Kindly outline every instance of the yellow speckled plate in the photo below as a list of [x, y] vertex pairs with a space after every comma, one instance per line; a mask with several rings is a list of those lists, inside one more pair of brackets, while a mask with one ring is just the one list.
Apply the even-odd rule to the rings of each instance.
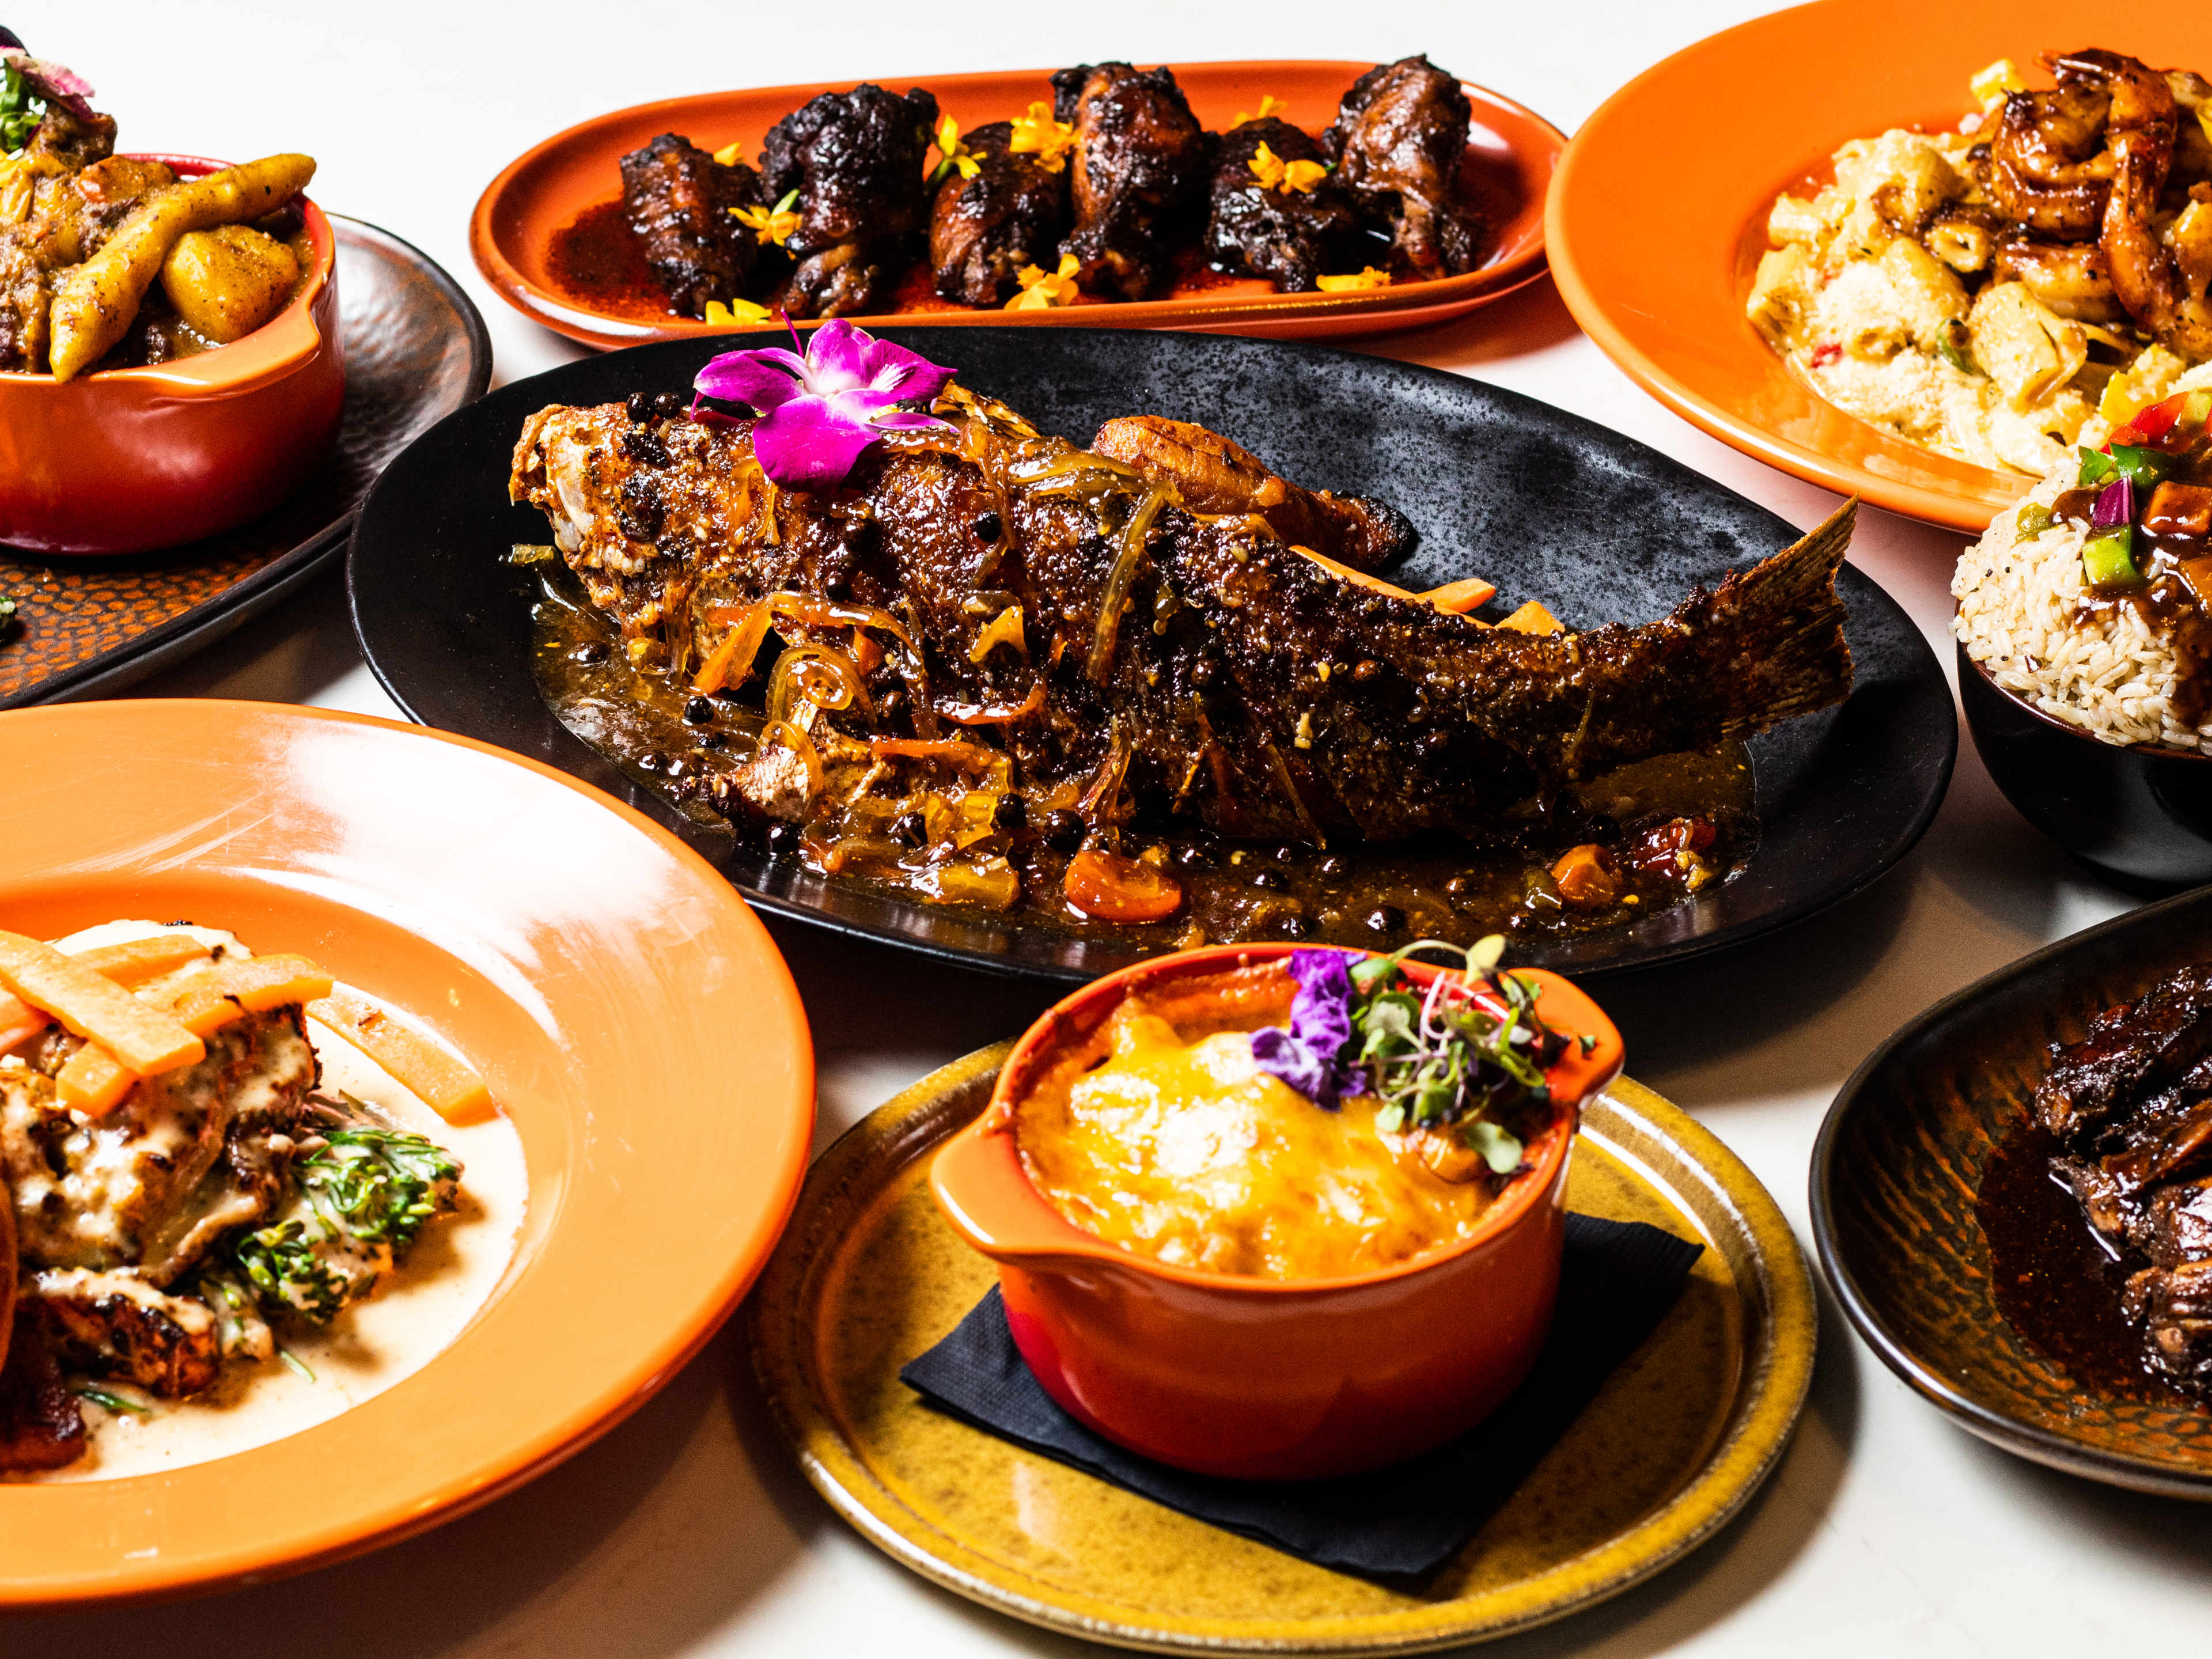
[[792, 1224], [748, 1307], [755, 1362], [781, 1429], [809, 1479], [842, 1516], [894, 1559], [945, 1587], [1016, 1617], [1107, 1643], [1162, 1652], [1382, 1655], [1427, 1651], [1524, 1630], [1593, 1604], [1655, 1573], [1707, 1539], [1749, 1498], [1781, 1455], [1802, 1408], [1814, 1364], [1816, 1314], [1806, 1263], [1779, 1210], [1750, 1171], [1709, 1132], [1650, 1091], [1624, 1079], [1588, 1109], [1570, 1180], [1570, 1206], [1586, 1213], [1654, 1223], [1708, 1245], [1674, 1310], [1509, 1501], [1422, 1595], [1406, 1594], [1316, 1566], [1187, 1517], [924, 1408], [896, 1376], [901, 1366], [942, 1338], [994, 1282], [992, 1267], [959, 1244], [940, 1219], [922, 1180], [927, 1153], [981, 1109], [1009, 1044], [976, 1053], [927, 1078], [843, 1136], [813, 1167]]

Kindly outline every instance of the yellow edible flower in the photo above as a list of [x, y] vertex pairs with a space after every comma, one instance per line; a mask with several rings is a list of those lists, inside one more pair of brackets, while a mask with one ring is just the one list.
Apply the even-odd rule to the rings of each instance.
[[1267, 144], [1262, 143], [1247, 165], [1262, 189], [1310, 193], [1330, 170], [1324, 164], [1309, 161], [1285, 161], [1274, 154]]
[[713, 300], [707, 301], [704, 311], [704, 319], [710, 326], [728, 327], [758, 325], [772, 320], [774, 313], [763, 305], [740, 298], [734, 298], [727, 303]]
[[1256, 114], [1239, 111], [1231, 124], [1232, 128], [1255, 119], [1265, 119], [1276, 115], [1285, 107], [1282, 102], [1271, 94], [1264, 94]]
[[720, 166], [728, 167], [737, 165], [742, 159], [742, 144], [733, 143], [713, 153], [713, 160]]
[[963, 179], [973, 179], [980, 170], [980, 160], [961, 143], [961, 128], [951, 116], [943, 117], [934, 139], [941, 159], [940, 172], [943, 166], [956, 167]]
[[798, 194], [795, 190], [788, 192], [769, 210], [757, 207], [729, 210], [732, 215], [742, 225], [755, 232], [757, 240], [763, 244], [784, 245], [800, 225], [800, 215], [793, 210]]
[[1072, 254], [1063, 254], [1057, 272], [1048, 274], [1032, 264], [1017, 275], [1022, 290], [1006, 303], [1006, 310], [1041, 309], [1072, 304], [1079, 291], [1075, 278], [1079, 266], [1076, 258]]
[[1057, 173], [1065, 166], [1067, 154], [1077, 143], [1073, 126], [1054, 119], [1050, 106], [1042, 101], [1031, 102], [1026, 115], [1012, 121], [1011, 152], [1033, 155], [1044, 170]]
[[1317, 286], [1323, 292], [1350, 292], [1383, 289], [1390, 285], [1391, 279], [1388, 272], [1370, 266], [1357, 274], [1326, 275], [1317, 278]]
[[2008, 94], [2026, 90], [2026, 84], [2013, 60], [2005, 57], [1990, 64], [1970, 78], [1970, 93], [1986, 112], [1993, 111], [2003, 103]]

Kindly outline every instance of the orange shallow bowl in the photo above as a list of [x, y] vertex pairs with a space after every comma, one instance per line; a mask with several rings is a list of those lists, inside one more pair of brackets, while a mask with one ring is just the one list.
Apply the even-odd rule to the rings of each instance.
[[1843, 413], [1796, 382], [1743, 314], [1773, 198], [1827, 172], [1829, 157], [1844, 141], [1917, 124], [1948, 129], [1972, 109], [1968, 78], [1997, 58], [2012, 57], [2034, 81], [2039, 53], [2100, 46], [2157, 64], [2212, 73], [2212, 8], [2182, 6], [2090, 9], [2060, 0], [1825, 0], [1725, 30], [1659, 64], [1614, 94], [1577, 132], [1555, 177], [1546, 216], [1552, 268], [1565, 301], [1588, 334], [1650, 393], [1721, 441], [1795, 476], [1910, 516], [1977, 533], [2034, 481], [1936, 454]]
[[[323, 211], [302, 198], [315, 263], [302, 289], [271, 322], [232, 344], [167, 364], [88, 374], [64, 384], [46, 374], [0, 372], [0, 544], [43, 554], [122, 554], [178, 545], [236, 526], [279, 504], [328, 450], [338, 427], [344, 389], [336, 283], [335, 239]], [[195, 157], [150, 154], [185, 177], [204, 174], [228, 164]]]
[[[1390, 331], [1443, 321], [1500, 298], [1544, 272], [1544, 197], [1566, 140], [1551, 124], [1505, 96], [1466, 83], [1474, 113], [1467, 163], [1496, 236], [1481, 267], [1463, 276], [1362, 293], [1282, 295], [1264, 282], [1200, 270], [1160, 300], [1019, 312], [963, 307], [922, 290], [901, 295], [901, 309], [854, 320], [877, 325], [1003, 325], [1154, 327], [1309, 337]], [[731, 331], [667, 313], [663, 305], [623, 304], [571, 289], [553, 271], [552, 240], [586, 210], [620, 198], [618, 157], [671, 131], [711, 151], [736, 142], [752, 162], [769, 129], [822, 91], [850, 89], [846, 82], [715, 93], [644, 104], [596, 118], [550, 137], [506, 167], [481, 197], [471, 220], [471, 248], [480, 270], [502, 298], [535, 320], [590, 345], [606, 347]], [[1170, 65], [1201, 126], [1217, 131], [1273, 94], [1285, 118], [1316, 134], [1334, 119], [1342, 94], [1371, 63], [1283, 59]], [[872, 78], [893, 92], [923, 86], [963, 129], [1020, 115], [1031, 101], [1051, 100], [1050, 70]]]
[[70, 1485], [0, 1485], [0, 1609], [164, 1595], [237, 1584], [337, 1559], [420, 1531], [497, 1497], [581, 1447], [641, 1404], [707, 1340], [750, 1284], [789, 1214], [802, 1175], [812, 1120], [812, 1050], [796, 991], [764, 929], [710, 866], [641, 816], [550, 769], [470, 741], [386, 721], [306, 708], [207, 700], [80, 704], [0, 714], [9, 780], [0, 806], [0, 927], [49, 937], [111, 917], [186, 918], [233, 928], [259, 951], [298, 951], [435, 1029], [481, 1069], [525, 1144], [529, 1204], [514, 1260], [492, 1298], [451, 1346], [414, 1376], [328, 1422], [256, 1449], [164, 1474]]
[[[1097, 980], [1054, 1006], [1019, 1040], [1000, 1075], [990, 1107], [940, 1151], [930, 1172], [934, 1197], [956, 1232], [998, 1265], [1009, 1328], [1037, 1381], [1065, 1410], [1109, 1440], [1171, 1466], [1233, 1478], [1285, 1480], [1334, 1476], [1389, 1464], [1449, 1441], [1501, 1405], [1533, 1365], [1549, 1328], [1563, 1255], [1565, 1176], [1579, 1105], [1620, 1071], [1623, 1045], [1615, 1027], [1584, 994], [1556, 974], [1519, 969], [1539, 986], [1538, 1012], [1555, 1029], [1597, 1039], [1587, 1055], [1575, 1044], [1549, 1074], [1555, 1096], [1571, 1106], [1534, 1155], [1534, 1169], [1487, 1212], [1472, 1237], [1389, 1269], [1335, 1279], [1277, 1281], [1175, 1267], [1105, 1242], [1068, 1222], [1030, 1182], [1008, 1125], [1012, 1102], [1063, 1053], [1094, 1035], [1127, 992], [1248, 963], [1280, 960], [1298, 947], [1285, 944], [1207, 947], [1157, 958]], [[1425, 984], [1439, 970], [1409, 961], [1408, 974]]]

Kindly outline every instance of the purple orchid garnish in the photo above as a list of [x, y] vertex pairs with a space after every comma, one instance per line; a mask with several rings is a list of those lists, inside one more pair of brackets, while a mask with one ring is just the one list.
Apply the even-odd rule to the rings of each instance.
[[747, 405], [757, 414], [752, 436], [754, 453], [769, 479], [785, 488], [810, 491], [834, 489], [843, 483], [865, 451], [884, 432], [944, 425], [928, 415], [896, 409], [897, 404], [932, 400], [953, 377], [954, 370], [932, 363], [913, 351], [873, 337], [840, 318], [822, 324], [806, 343], [805, 354], [779, 347], [735, 351], [715, 356], [694, 380], [699, 397]]
[[1301, 949], [1291, 953], [1287, 969], [1299, 988], [1293, 1000], [1290, 1028], [1265, 1027], [1251, 1034], [1251, 1050], [1257, 1066], [1326, 1109], [1335, 1109], [1342, 1094], [1364, 1092], [1364, 1079], [1357, 1068], [1341, 1065], [1339, 1058], [1352, 1036], [1353, 990], [1346, 954], [1332, 950]]

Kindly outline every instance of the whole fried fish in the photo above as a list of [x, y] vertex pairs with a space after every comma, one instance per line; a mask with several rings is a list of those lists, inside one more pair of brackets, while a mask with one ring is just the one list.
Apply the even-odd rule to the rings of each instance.
[[[1505, 805], [1629, 761], [1745, 737], [1847, 696], [1852, 672], [1834, 580], [1852, 532], [1853, 503], [1796, 544], [1650, 624], [1535, 636], [1450, 614], [1366, 574], [1409, 544], [1407, 521], [1380, 503], [1299, 489], [1216, 434], [1146, 416], [1110, 422], [1091, 451], [1039, 434], [1017, 414], [954, 386], [938, 404], [943, 428], [890, 436], [831, 495], [801, 495], [770, 487], [751, 454], [749, 422], [634, 417], [625, 405], [544, 409], [527, 421], [514, 454], [511, 495], [546, 512], [563, 558], [620, 629], [634, 665], [678, 677], [695, 672], [751, 606], [775, 593], [874, 611], [902, 635], [867, 676], [866, 706], [809, 713], [830, 791], [865, 787], [872, 738], [969, 738], [1006, 751], [1014, 789], [1040, 806], [1076, 808], [1095, 830], [1165, 811], [1224, 835], [1389, 840], [1433, 829], [1474, 835]], [[742, 754], [701, 787], [719, 805], [803, 817], [811, 784]], [[787, 641], [850, 637], [849, 624], [805, 621], [787, 600], [776, 629]]]

